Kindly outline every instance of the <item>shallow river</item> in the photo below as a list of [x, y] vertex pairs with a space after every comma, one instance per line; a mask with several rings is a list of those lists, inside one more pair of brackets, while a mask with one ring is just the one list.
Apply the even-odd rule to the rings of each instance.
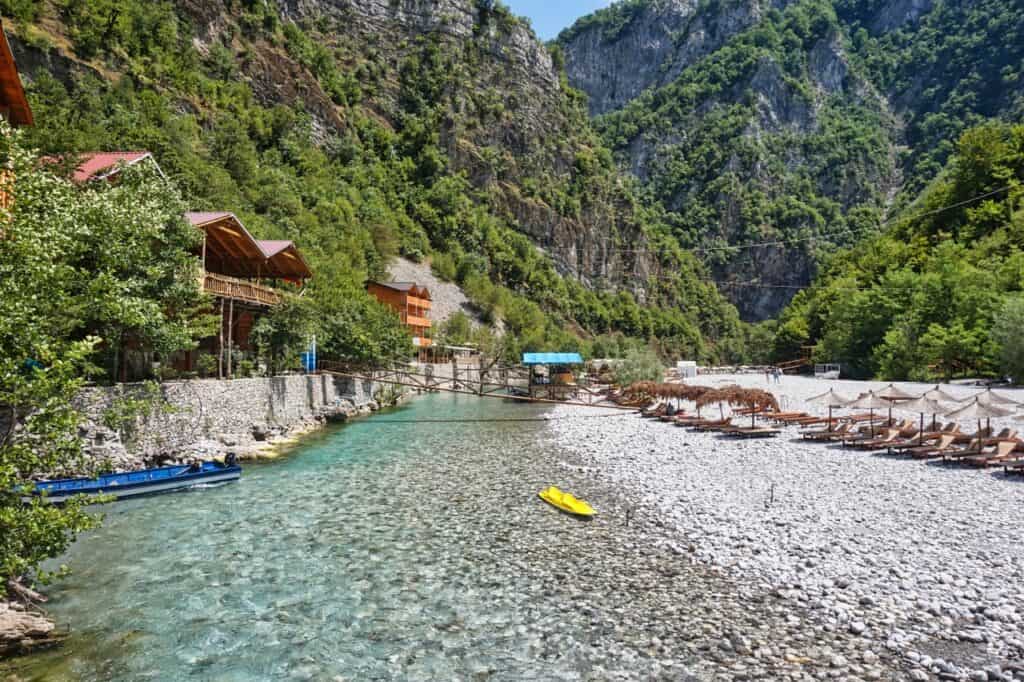
[[[541, 588], [518, 560], [524, 556], [572, 562], [560, 554], [558, 533], [589, 533], [588, 525], [555, 512], [536, 499], [537, 490], [551, 481], [530, 462], [550, 461], [543, 422], [393, 423], [413, 418], [518, 418], [544, 415], [544, 408], [457, 396], [432, 396], [415, 400], [410, 406], [320, 433], [277, 462], [248, 466], [238, 484], [120, 503], [107, 508], [104, 527], [82, 538], [63, 560], [74, 574], [49, 589], [51, 613], [73, 632], [63, 648], [14, 662], [19, 678], [92, 680], [437, 679], [575, 679], [586, 675], [593, 629], [588, 621], [576, 630], [557, 597]], [[544, 642], [552, 628], [574, 645], [549, 647]]]

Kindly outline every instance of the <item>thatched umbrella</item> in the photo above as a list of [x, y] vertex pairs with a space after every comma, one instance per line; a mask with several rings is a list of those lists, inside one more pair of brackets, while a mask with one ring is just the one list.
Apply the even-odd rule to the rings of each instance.
[[813, 404], [826, 404], [828, 408], [828, 415], [827, 430], [832, 431], [832, 414], [834, 408], [844, 408], [854, 400], [837, 394], [832, 388], [829, 391], [823, 394], [809, 398], [805, 402]]
[[937, 401], [948, 402], [959, 402], [960, 400], [940, 388], [938, 384], [936, 386], [925, 393], [922, 397]]
[[878, 396], [884, 399], [892, 401], [912, 400], [917, 398], [918, 396], [909, 393], [890, 383], [887, 387], [875, 392]]
[[991, 404], [986, 404], [982, 402], [976, 397], [972, 402], [963, 407], [948, 413], [945, 416], [949, 418], [958, 419], [969, 419], [973, 418], [977, 420], [978, 431], [981, 431], [980, 423], [982, 418], [986, 419], [986, 426], [990, 426], [990, 419], [994, 417], [998, 418], [1012, 415], [1013, 411], [1001, 408]]
[[944, 412], [947, 408], [942, 405], [936, 400], [928, 398], [926, 393], [925, 396], [912, 401], [905, 401], [898, 404], [896, 409], [912, 412], [916, 412], [920, 414], [919, 440], [919, 444], [923, 444], [924, 422], [924, 415], [931, 412], [933, 421], [938, 413]]
[[1019, 402], [1010, 398], [994, 392], [990, 387], [980, 393], [968, 398], [958, 401], [962, 403], [975, 400], [982, 405], [1018, 405]]
[[698, 409], [705, 404], [717, 403], [721, 406], [725, 403], [735, 406], [752, 407], [751, 417], [753, 427], [756, 411], [770, 408], [776, 411], [780, 409], [775, 396], [769, 392], [759, 389], [745, 389], [735, 385], [707, 391], [697, 399]]
[[891, 414], [892, 401], [884, 399], [872, 392], [869, 392], [862, 395], [856, 400], [846, 406], [857, 409], [868, 409], [869, 413], [871, 432], [873, 438], [875, 434], [873, 419], [874, 409], [881, 409], [890, 408], [890, 420]]

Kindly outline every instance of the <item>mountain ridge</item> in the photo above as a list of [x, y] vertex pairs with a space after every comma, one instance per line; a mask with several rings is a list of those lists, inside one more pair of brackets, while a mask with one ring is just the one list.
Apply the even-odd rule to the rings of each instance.
[[[743, 1], [623, 0], [578, 21], [558, 37], [570, 82], [588, 93], [597, 123], [620, 166], [638, 177], [654, 198], [669, 208], [669, 221], [683, 245], [693, 248], [792, 239], [793, 249], [707, 261], [718, 280], [739, 284], [729, 296], [748, 320], [776, 316], [791, 296], [778, 287], [810, 284], [825, 253], [851, 242], [823, 235], [863, 233], [913, 198], [942, 167], [959, 132], [985, 118], [1022, 110], [1020, 36], [1024, 21], [1020, 2], [1004, 4], [982, 0], [952, 6], [927, 0]], [[799, 198], [798, 217], [776, 200], [785, 196]], [[997, 93], [987, 83], [999, 80], [1009, 86]]]

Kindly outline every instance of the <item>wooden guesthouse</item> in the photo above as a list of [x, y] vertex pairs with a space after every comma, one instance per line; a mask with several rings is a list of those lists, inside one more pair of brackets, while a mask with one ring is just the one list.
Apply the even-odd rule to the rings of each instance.
[[214, 297], [215, 308], [221, 319], [219, 337], [204, 340], [197, 351], [187, 354], [176, 365], [185, 372], [192, 370], [198, 352], [214, 353], [218, 358], [219, 375], [231, 376], [232, 356], [236, 351], [245, 352], [251, 349], [250, 332], [258, 317], [281, 302], [285, 291], [299, 292], [313, 273], [293, 242], [281, 240], [256, 240], [232, 212], [191, 212], [185, 216], [193, 226], [202, 231], [204, 236], [199, 255], [202, 263], [202, 289]]
[[432, 302], [429, 290], [412, 282], [389, 282], [369, 281], [366, 290], [379, 301], [397, 312], [402, 322], [412, 333], [414, 346], [421, 349], [429, 347], [432, 343], [430, 336], [432, 324], [429, 318]]
[[[1, 22], [0, 24], [0, 116], [14, 127], [33, 125], [33, 116], [16, 65], [15, 60]], [[12, 187], [14, 183], [14, 173], [8, 168], [2, 168], [0, 172], [0, 209], [10, 210], [13, 204]], [[0, 226], [0, 237], [4, 231]]]
[[4, 31], [0, 22], [0, 114], [11, 126], [33, 126], [33, 115], [26, 97], [25, 93], [8, 40]]

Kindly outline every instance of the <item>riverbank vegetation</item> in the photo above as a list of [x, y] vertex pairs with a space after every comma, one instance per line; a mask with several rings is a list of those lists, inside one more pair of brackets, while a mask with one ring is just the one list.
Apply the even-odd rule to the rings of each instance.
[[821, 362], [840, 362], [851, 376], [909, 379], [1010, 375], [1017, 381], [1024, 380], [1020, 359], [1024, 343], [1015, 323], [1020, 322], [1024, 268], [1024, 125], [993, 122], [969, 130], [960, 137], [954, 157], [940, 176], [928, 186], [919, 199], [895, 217], [885, 234], [872, 236], [830, 257], [815, 285], [799, 293], [780, 318], [774, 341], [774, 353], [777, 358], [798, 357], [802, 346], [813, 345], [815, 358]]
[[[322, 351], [348, 360], [403, 357], [411, 347], [381, 319], [363, 288], [365, 279], [385, 276], [388, 259], [398, 253], [414, 260], [432, 259], [437, 270], [462, 286], [486, 320], [499, 320], [515, 341], [508, 350], [578, 349], [596, 335], [617, 332], [646, 341], [657, 337], [668, 352], [718, 361], [739, 359], [741, 322], [693, 257], [674, 247], [656, 213], [639, 207], [634, 190], [616, 173], [610, 156], [590, 127], [581, 99], [564, 85], [550, 97], [574, 138], [527, 150], [498, 141], [481, 148], [475, 140], [504, 115], [500, 95], [464, 91], [489, 56], [484, 32], [459, 49], [431, 33], [405, 43], [396, 64], [378, 48], [331, 45], [324, 27], [281, 20], [276, 8], [253, 2], [222, 9], [228, 29], [220, 39], [199, 35], [190, 18], [170, 2], [66, 3], [27, 9], [13, 0], [1, 0], [0, 9], [20, 19], [13, 27], [24, 42], [52, 55], [66, 38], [73, 56], [91, 68], [74, 68], [59, 79], [39, 69], [28, 92], [38, 119], [29, 141], [46, 153], [130, 147], [150, 149], [191, 206], [232, 210], [261, 237], [293, 239], [308, 256], [315, 275], [308, 289]], [[553, 256], [540, 251], [521, 231], [529, 227], [510, 205], [513, 200], [554, 212], [554, 220], [581, 221], [598, 212], [647, 238], [657, 257], [658, 278], [633, 280], [647, 289], [645, 302], [611, 281], [594, 290], [558, 273]], [[293, 77], [312, 79], [304, 87], [325, 92], [329, 103], [309, 98], [273, 103], [248, 76], [251, 59], [278, 60], [296, 65]], [[260, 350], [275, 366], [294, 354], [298, 339], [281, 333], [298, 311], [281, 309], [282, 322], [266, 322]], [[458, 136], [480, 169], [473, 173], [453, 158], [452, 136]], [[572, 166], [554, 174], [549, 165], [574, 148]], [[482, 13], [500, 32], [505, 23]]]

